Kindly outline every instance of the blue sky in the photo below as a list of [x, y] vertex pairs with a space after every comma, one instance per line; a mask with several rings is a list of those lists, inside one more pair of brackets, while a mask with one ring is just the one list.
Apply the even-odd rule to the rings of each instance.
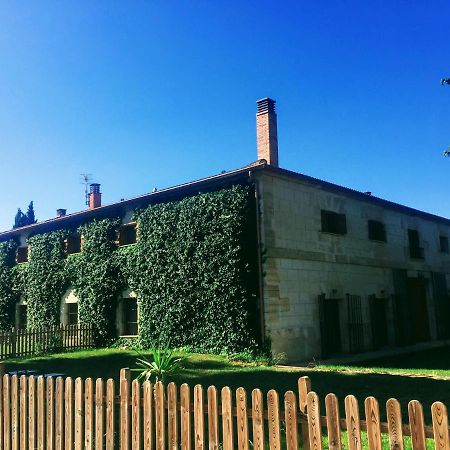
[[440, 86], [439, 79], [450, 74], [450, 2], [446, 1], [261, 1], [34, 1], [20, 2], [5, 0], [0, 3], [0, 158], [1, 176], [0, 229], [10, 229], [18, 206], [24, 210], [33, 199], [38, 220], [54, 217], [56, 208], [67, 208], [70, 213], [85, 208], [80, 173], [91, 173], [102, 186], [104, 204], [241, 166], [256, 159], [255, 128], [255, 100], [268, 95], [277, 100], [281, 166], [438, 214], [450, 217], [450, 161], [441, 154], [450, 144], [450, 86]]

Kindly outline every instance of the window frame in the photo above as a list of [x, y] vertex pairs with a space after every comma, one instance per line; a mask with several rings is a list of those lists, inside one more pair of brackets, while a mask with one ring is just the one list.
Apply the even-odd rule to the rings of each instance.
[[442, 235], [440, 235], [439, 238], [439, 244], [440, 252], [443, 253], [448, 254], [450, 253], [450, 249], [449, 240], [448, 236]]
[[329, 210], [321, 209], [321, 232], [326, 233], [343, 236], [347, 234], [347, 222], [345, 213], [338, 213], [334, 211]]
[[368, 222], [368, 238], [370, 241], [387, 243], [387, 239], [386, 226], [384, 222], [377, 220], [369, 219]]
[[[122, 224], [119, 228], [117, 234], [117, 245], [119, 246], [123, 246], [132, 245], [136, 243], [138, 238], [138, 230], [137, 223], [135, 222], [129, 222], [131, 223]], [[132, 232], [134, 235], [134, 239], [128, 240], [129, 234], [130, 233], [125, 230], [132, 230], [130, 229], [134, 230]], [[125, 240], [124, 237], [128, 237]]]
[[29, 256], [29, 246], [18, 246], [16, 252], [16, 263], [18, 264], [22, 264], [28, 262]]

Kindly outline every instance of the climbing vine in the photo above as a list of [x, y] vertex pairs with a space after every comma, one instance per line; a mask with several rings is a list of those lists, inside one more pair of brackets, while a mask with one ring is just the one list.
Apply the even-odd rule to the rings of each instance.
[[68, 281], [65, 272], [64, 240], [66, 233], [61, 230], [36, 235], [29, 238], [28, 241], [30, 251], [26, 271], [26, 280], [24, 294], [27, 301], [27, 308], [28, 314], [27, 321], [29, 329], [36, 329], [59, 324], [60, 320], [60, 306], [62, 297], [68, 285]]
[[17, 301], [17, 293], [14, 289], [15, 272], [14, 274], [15, 254], [18, 245], [15, 241], [11, 240], [6, 242], [0, 243], [0, 330], [4, 330], [12, 326], [13, 320], [14, 306]]
[[[154, 343], [161, 343], [201, 350], [234, 352], [254, 348], [257, 344], [259, 334], [256, 296], [258, 284], [255, 200], [252, 186], [238, 185], [218, 191], [202, 193], [174, 202], [152, 205], [135, 212], [138, 229], [138, 240], [136, 244], [118, 248], [116, 242], [119, 219], [94, 220], [81, 226], [76, 230], [59, 230], [32, 236], [29, 240], [29, 262], [14, 266], [14, 256], [17, 246], [12, 240], [0, 244], [0, 327], [11, 326], [13, 306], [23, 294], [28, 303], [28, 327], [38, 328], [59, 323], [61, 300], [66, 290], [71, 287], [78, 299], [80, 322], [94, 324], [99, 345], [115, 335], [117, 301], [122, 290], [128, 286], [137, 294], [139, 309], [139, 338], [141, 345], [147, 347]], [[76, 231], [81, 235], [83, 242], [80, 253], [65, 256], [65, 242], [67, 235]]]
[[139, 329], [141, 344], [148, 347], [152, 342], [164, 342], [174, 346], [188, 346], [192, 348], [213, 351], [236, 351], [252, 347], [257, 340], [256, 299], [257, 278], [254, 224], [254, 213], [250, 187], [236, 186], [219, 192], [205, 193], [176, 202], [151, 206], [136, 213], [139, 235], [138, 242], [128, 258], [127, 272], [129, 285], [137, 293], [140, 310]]
[[98, 343], [104, 343], [107, 338], [111, 338], [114, 334], [114, 319], [118, 295], [123, 284], [120, 266], [120, 258], [116, 251], [116, 231], [119, 224], [118, 220], [105, 219], [100, 221], [95, 220], [80, 227], [78, 231], [83, 238], [83, 243], [81, 253], [69, 256], [67, 266], [67, 272], [70, 277], [72, 285], [79, 300], [79, 322], [95, 325]]

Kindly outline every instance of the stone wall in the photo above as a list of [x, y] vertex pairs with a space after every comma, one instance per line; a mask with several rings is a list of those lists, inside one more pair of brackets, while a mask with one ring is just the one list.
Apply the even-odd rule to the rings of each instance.
[[[439, 235], [450, 236], [450, 230], [447, 225], [379, 206], [367, 201], [356, 199], [344, 193], [334, 192], [288, 176], [264, 172], [258, 177], [260, 197], [262, 238], [266, 253], [264, 287], [264, 300], [266, 333], [271, 337], [274, 351], [286, 353], [289, 360], [310, 360], [321, 357], [321, 340], [318, 296], [323, 293], [328, 298], [338, 298], [343, 352], [349, 351], [348, 333], [345, 324], [348, 316], [346, 294], [361, 296], [364, 331], [364, 350], [370, 350], [372, 345], [368, 295], [390, 299], [387, 314], [389, 342], [395, 344], [394, 307], [392, 297], [395, 293], [392, 269], [404, 269], [409, 277], [419, 277], [425, 279], [430, 338], [436, 339], [435, 310], [431, 277], [431, 272], [445, 273], [450, 287], [450, 255], [440, 252]], [[346, 214], [347, 232], [344, 236], [321, 232], [321, 209]], [[425, 256], [424, 260], [410, 259], [407, 228], [418, 229]], [[368, 240], [368, 220], [378, 220], [386, 225], [387, 242], [376, 242]]]

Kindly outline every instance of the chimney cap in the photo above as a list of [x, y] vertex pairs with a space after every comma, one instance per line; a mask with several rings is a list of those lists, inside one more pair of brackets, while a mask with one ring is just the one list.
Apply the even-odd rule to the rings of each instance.
[[260, 113], [275, 112], [275, 107], [276, 101], [268, 97], [257, 100], [257, 113]]
[[57, 217], [62, 217], [66, 215], [67, 210], [62, 208], [60, 208], [56, 210], [56, 213]]
[[98, 183], [91, 183], [90, 186], [90, 193], [100, 193], [100, 184]]

